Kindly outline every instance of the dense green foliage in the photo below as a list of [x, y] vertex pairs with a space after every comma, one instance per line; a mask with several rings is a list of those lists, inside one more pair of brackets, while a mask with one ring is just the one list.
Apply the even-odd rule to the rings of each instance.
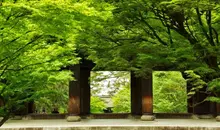
[[209, 85], [208, 90], [213, 93], [214, 93], [214, 96], [211, 96], [207, 98], [207, 100], [215, 102], [220, 103], [220, 97], [219, 99], [220, 95], [220, 78], [216, 78], [218, 79], [215, 79], [208, 83], [208, 87]]
[[153, 101], [154, 109], [153, 107], [155, 113], [161, 112], [168, 113], [186, 113], [187, 111], [187, 99], [186, 82], [182, 77], [181, 73], [179, 72], [169, 72], [157, 71], [153, 73]]
[[90, 112], [93, 113], [103, 113], [103, 109], [107, 108], [106, 107], [105, 102], [99, 97], [95, 96], [91, 96], [91, 97], [90, 101], [91, 99], [90, 106]]
[[114, 108], [113, 106], [113, 112], [116, 113], [130, 113], [131, 111], [131, 101], [130, 90], [129, 81], [127, 86], [124, 86], [121, 88], [122, 89], [117, 92], [119, 93], [116, 93], [112, 98]]
[[34, 100], [35, 112], [38, 113], [42, 113], [43, 109], [44, 109], [46, 113], [51, 113], [55, 110], [56, 110], [60, 113], [67, 113], [67, 108], [69, 96], [68, 97], [69, 87], [69, 82], [65, 82], [67, 83], [58, 83], [55, 85], [48, 86], [48, 90], [49, 89], [59, 92], [55, 94], [52, 93], [48, 94], [43, 94], [38, 98]]
[[[168, 1], [163, 0], [159, 1], [149, 0], [135, 1], [131, 0], [123, 1], [113, 1], [105, 8], [106, 10], [112, 6], [112, 15], [105, 15], [108, 19], [104, 21], [104, 19], [91, 19], [95, 22], [99, 22], [99, 25], [89, 26], [86, 36], [90, 35], [91, 39], [84, 39], [89, 47], [88, 50], [91, 59], [95, 61], [99, 67], [111, 68], [116, 67], [123, 68], [128, 67], [128, 69], [141, 70], [140, 73], [152, 70], [153, 69], [177, 69], [181, 70], [190, 69], [202, 69], [208, 71], [212, 71], [209, 69], [214, 69], [213, 67], [209, 67], [211, 63], [205, 60], [206, 56], [212, 56], [219, 54], [218, 43], [213, 43], [209, 40], [212, 38], [213, 42], [218, 42], [218, 38], [214, 32], [219, 19], [215, 18], [218, 11], [218, 3], [214, 4], [216, 2], [208, 1], [190, 1], [186, 0], [182, 1], [178, 1], [174, 0]], [[209, 17], [210, 17], [212, 24], [211, 28], [213, 32], [209, 34], [209, 28], [208, 23]], [[207, 8], [201, 8], [206, 3]], [[210, 11], [213, 11], [212, 16], [209, 16]], [[202, 21], [202, 25], [200, 25], [200, 16]], [[207, 51], [207, 53], [203, 53], [200, 51]], [[212, 20], [211, 17], [215, 17]], [[213, 63], [215, 58], [213, 57]]]
[[41, 98], [42, 96], [59, 97], [63, 97], [63, 94], [53, 88], [58, 85], [67, 83], [70, 80], [74, 78], [70, 77], [72, 73], [64, 69], [66, 66], [78, 63], [78, 59], [74, 53], [75, 49], [74, 40], [73, 42], [74, 34], [73, 36], [74, 31], [72, 28], [74, 23], [73, 19], [73, 12], [67, 10], [66, 6], [60, 3], [60, 0], [56, 1], [21, 1], [19, 0], [14, 2], [9, 0], [0, 3], [0, 81], [0, 98], [1, 102], [0, 113], [4, 118], [0, 125], [12, 114], [24, 114], [23, 109], [25, 103]]
[[[215, 88], [216, 89], [208, 89], [207, 96], [214, 93], [212, 98], [218, 98], [219, 96], [216, 90], [219, 90], [219, 80], [217, 80], [220, 76], [219, 60], [220, 52], [219, 34], [220, 30], [219, 26], [220, 19], [218, 15], [220, 12], [219, 8], [220, 4], [217, 0], [213, 0], [192, 1], [190, 0], [129, 0], [123, 1], [113, 0], [106, 2], [98, 0], [92, 2], [91, 5], [96, 4], [95, 9], [101, 12], [106, 12], [102, 16], [96, 15], [95, 19], [93, 14], [91, 14], [89, 26], [83, 26], [85, 31], [81, 31], [79, 34], [85, 36], [78, 39], [80, 44], [79, 47], [81, 52], [86, 53], [89, 59], [93, 60], [96, 64], [96, 69], [113, 69], [134, 71], [137, 76], [145, 77], [154, 70], [174, 70], [183, 72], [191, 69], [195, 74], [199, 75], [206, 84], [203, 89], [207, 87], [213, 88], [213, 83]], [[81, 44], [82, 42], [86, 44]]]

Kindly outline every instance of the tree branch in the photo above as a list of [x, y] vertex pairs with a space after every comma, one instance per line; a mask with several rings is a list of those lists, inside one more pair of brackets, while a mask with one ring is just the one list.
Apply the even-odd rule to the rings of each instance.
[[191, 36], [195, 39], [197, 38], [194, 36], [194, 35], [192, 30], [191, 30], [187, 19], [186, 18], [185, 24]]
[[[10, 58], [14, 55], [16, 54], [25, 48], [29, 45], [33, 43], [39, 39], [39, 38], [43, 36], [41, 35], [37, 35], [39, 36], [36, 36], [29, 42], [15, 51], [12, 55], [8, 56], [7, 56], [4, 58], [0, 60], [0, 63]], [[1, 65], [1, 67], [2, 67], [2, 66]]]
[[161, 12], [163, 12], [161, 16], [157, 10], [156, 11], [153, 9], [152, 9], [155, 16], [159, 17], [159, 21], [160, 20], [164, 27], [167, 27], [167, 32], [169, 36], [170, 43], [172, 46], [173, 42], [173, 41], [170, 28], [167, 21], [164, 11]]
[[53, 59], [49, 60], [42, 62], [35, 63], [27, 65], [17, 69], [5, 69], [8, 70], [13, 71], [17, 71], [24, 70], [24, 69], [29, 67], [32, 66], [38, 65], [51, 62], [55, 60], [56, 59]]
[[219, 37], [218, 33], [215, 28], [212, 27], [212, 29], [215, 35], [216, 39], [216, 40], [217, 45], [219, 45], [219, 38], [217, 37]]
[[[153, 34], [157, 39], [160, 43], [167, 46], [167, 43], [162, 40], [154, 29], [144, 18], [141, 13], [142, 12], [139, 12], [140, 16], [139, 14], [140, 18], [137, 17], [140, 21], [144, 23], [152, 32]], [[145, 32], [147, 31], [145, 30], [144, 30]]]
[[[184, 37], [193, 45], [196, 43], [197, 43], [197, 42], [196, 38], [191, 34], [193, 33], [188, 33], [184, 27], [184, 16], [180, 16], [184, 14], [182, 13], [175, 13], [172, 15], [168, 16], [170, 20], [169, 19], [169, 24], [167, 18], [165, 18], [165, 14], [167, 13], [162, 14], [164, 15], [162, 16], [154, 11], [154, 14], [158, 17], [160, 17], [162, 23], [165, 23], [162, 21], [166, 21], [165, 25], [163, 26], [168, 27], [170, 28], [168, 29], [171, 29], [175, 31]], [[178, 18], [181, 17], [181, 19]], [[164, 12], [166, 11], [161, 11]], [[168, 33], [169, 35], [169, 32]]]
[[[207, 33], [206, 29], [205, 29], [202, 21], [200, 12], [199, 8], [196, 8], [196, 12], [199, 23], [200, 27], [201, 27], [202, 31], [206, 38], [209, 43], [213, 46], [215, 46], [211, 40], [208, 34]], [[208, 21], [208, 20], [207, 19], [207, 21]]]
[[214, 39], [213, 40], [212, 26], [212, 22], [211, 24], [212, 19], [211, 10], [207, 10], [209, 11], [206, 11], [206, 18], [207, 24], [209, 28], [209, 36], [211, 45], [215, 46]]

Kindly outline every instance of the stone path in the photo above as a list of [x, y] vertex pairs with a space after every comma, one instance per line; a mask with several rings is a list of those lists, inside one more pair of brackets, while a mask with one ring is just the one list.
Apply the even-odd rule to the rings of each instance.
[[56, 119], [58, 120], [10, 120], [5, 123], [1, 128], [11, 128], [24, 127], [22, 128], [29, 127], [62, 127], [89, 126], [180, 126], [203, 127], [219, 127], [219, 130], [220, 130], [220, 122], [217, 122], [213, 119], [197, 119], [199, 120], [193, 119], [157, 119], [154, 121], [143, 121], [132, 119], [89, 119], [83, 120], [80, 122], [67, 122], [66, 120], [60, 119]]

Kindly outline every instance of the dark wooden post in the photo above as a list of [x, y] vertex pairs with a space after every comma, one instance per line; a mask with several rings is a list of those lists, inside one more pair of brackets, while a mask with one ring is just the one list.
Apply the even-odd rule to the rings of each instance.
[[216, 121], [220, 121], [220, 103], [216, 103], [216, 115], [217, 113]]
[[[192, 107], [194, 103], [194, 99], [195, 101], [194, 96], [190, 97], [192, 98], [187, 98], [187, 112], [190, 113], [194, 113], [194, 109], [193, 111], [194, 108]], [[185, 84], [187, 85], [187, 95], [189, 93], [192, 87], [191, 87], [189, 83]]]
[[135, 77], [135, 75], [132, 71], [131, 73], [131, 86], [130, 84], [131, 88], [131, 114], [134, 115], [142, 115], [142, 103], [141, 88], [141, 78], [139, 77]]
[[34, 101], [30, 101], [32, 102], [29, 102], [27, 106], [28, 106], [28, 114], [35, 113], [35, 106]]
[[75, 65], [70, 67], [70, 70], [74, 73], [73, 76], [75, 79], [69, 83], [69, 95], [68, 110], [68, 114], [67, 121], [80, 121], [81, 119], [79, 115], [80, 113], [80, 65]]
[[148, 82], [150, 82], [149, 79], [141, 79], [143, 80], [142, 83], [142, 113], [145, 114], [153, 114], [153, 101], [152, 90], [152, 86], [149, 85], [152, 85]]
[[22, 116], [27, 116], [25, 115], [31, 114], [35, 112], [35, 106], [34, 101], [29, 101], [31, 102], [26, 102], [24, 103], [22, 108], [18, 109], [14, 108], [15, 109], [14, 113], [16, 117], [17, 120], [19, 116], [19, 119], [22, 119]]
[[[210, 109], [211, 103], [208, 101], [203, 102], [206, 98], [208, 95], [203, 93], [199, 93], [199, 92], [194, 95], [195, 101], [194, 103], [197, 103], [204, 102], [200, 104], [195, 106], [194, 109], [194, 113], [200, 115], [212, 114]], [[206, 88], [202, 89], [204, 90], [200, 90], [202, 91], [206, 91]]]
[[152, 91], [153, 85], [152, 80], [153, 80], [152, 76], [152, 72], [147, 78], [142, 78], [141, 80], [141, 84], [142, 100], [142, 115], [141, 120], [146, 121], [151, 121], [155, 119], [155, 117], [153, 115], [153, 89]]
[[80, 88], [81, 92], [80, 101], [80, 115], [89, 115], [90, 113], [90, 84], [89, 80], [91, 68], [87, 67], [81, 67], [80, 72], [81, 70], [80, 81]]
[[217, 110], [217, 114], [220, 114], [220, 103], [216, 103]]

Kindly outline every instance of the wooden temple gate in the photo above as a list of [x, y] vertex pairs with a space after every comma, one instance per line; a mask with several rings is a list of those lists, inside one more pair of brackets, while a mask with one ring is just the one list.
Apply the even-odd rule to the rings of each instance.
[[[86, 64], [80, 64], [82, 65], [77, 65], [70, 67], [70, 70], [73, 71], [75, 80], [70, 82], [69, 87], [69, 97], [68, 112], [69, 116], [80, 116], [89, 115], [90, 113], [90, 85], [89, 83], [90, 73], [92, 69], [92, 65]], [[153, 106], [152, 79], [152, 75], [150, 75], [147, 79], [145, 78], [136, 77], [132, 72], [131, 74], [131, 114], [134, 115], [146, 115], [146, 117], [153, 120]]]
[[[73, 78], [74, 76], [75, 80], [70, 82], [69, 85], [69, 94], [68, 111], [68, 115], [67, 120], [70, 121], [80, 121], [80, 116], [83, 116], [90, 115], [90, 85], [89, 80], [91, 71], [94, 66], [94, 64], [90, 62], [84, 62], [83, 64], [71, 66], [69, 69], [74, 72]], [[131, 115], [142, 115], [141, 119], [146, 121], [150, 120], [154, 120], [153, 111], [153, 93], [152, 74], [147, 77], [149, 78], [137, 77], [135, 76], [133, 72], [131, 72]], [[220, 106], [215, 103], [207, 102], [207, 101], [198, 105], [193, 108], [189, 105], [192, 105], [197, 102], [204, 100], [204, 99], [206, 95], [202, 94], [195, 94], [195, 96], [187, 101], [188, 103], [188, 113], [191, 113], [201, 115], [211, 114], [212, 115], [216, 115], [220, 114]], [[27, 113], [31, 113], [34, 111], [29, 108], [33, 105], [29, 105]], [[188, 92], [191, 88], [187, 84], [187, 90]]]
[[[68, 111], [69, 116], [80, 116], [89, 115], [90, 113], [90, 86], [89, 81], [90, 73], [93, 67], [91, 63], [87, 63], [83, 64], [77, 65], [71, 67], [71, 72], [73, 70], [74, 74], [75, 81], [71, 81], [69, 85], [69, 102], [68, 107], [69, 105]], [[149, 78], [137, 77], [135, 76], [133, 72], [131, 72], [131, 115], [142, 115], [141, 119], [144, 120], [154, 120], [153, 111], [153, 83], [152, 74], [147, 77]], [[208, 115], [206, 114], [217, 115], [220, 111], [220, 107], [217, 107], [216, 103], [212, 103], [207, 101], [198, 105], [194, 107], [190, 106], [205, 99], [206, 95], [202, 94], [195, 94], [195, 96], [187, 101], [188, 103], [188, 113], [192, 113], [200, 115]], [[191, 89], [188, 85], [187, 87], [187, 92]]]

